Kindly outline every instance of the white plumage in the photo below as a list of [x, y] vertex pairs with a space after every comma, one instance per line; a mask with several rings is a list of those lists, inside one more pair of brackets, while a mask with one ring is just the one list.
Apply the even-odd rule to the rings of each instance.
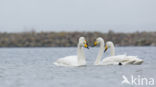
[[57, 66], [77, 66], [78, 65], [77, 56], [67, 56], [63, 58], [58, 59], [56, 62], [53, 63]]
[[121, 55], [116, 55], [118, 56], [113, 56], [107, 57], [102, 60], [102, 65], [119, 65], [121, 62], [122, 65], [126, 65], [130, 64], [137, 65], [141, 64], [143, 61], [142, 59], [137, 58], [137, 56], [133, 56]]
[[85, 48], [89, 48], [88, 47], [87, 43], [84, 37], [80, 37], [79, 40], [77, 51], [77, 55], [72, 56], [68, 56], [61, 58], [60, 58], [53, 63], [57, 66], [79, 66], [86, 65], [86, 60], [83, 49], [83, 45]]
[[100, 44], [100, 49], [98, 55], [94, 64], [97, 65], [126, 65], [130, 64], [135, 65], [139, 65], [143, 63], [143, 60], [138, 58], [137, 56], [131, 56], [123, 55], [119, 55], [115, 56], [115, 48], [113, 42], [109, 41], [106, 43], [105, 47], [105, 51], [109, 48], [110, 48], [111, 54], [111, 56], [109, 57], [104, 58], [101, 62], [101, 60], [104, 50], [104, 40], [100, 37], [98, 38], [97, 38], [95, 43], [97, 43], [94, 45], [99, 44]]

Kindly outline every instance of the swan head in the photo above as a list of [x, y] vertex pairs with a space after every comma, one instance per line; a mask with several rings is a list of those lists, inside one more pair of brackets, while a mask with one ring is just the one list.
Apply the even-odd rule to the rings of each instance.
[[109, 41], [106, 42], [104, 53], [105, 52], [106, 52], [108, 48], [112, 47], [113, 46], [114, 46], [113, 42]]
[[89, 49], [88, 44], [84, 37], [80, 37], [79, 39], [79, 43], [81, 47], [85, 47], [85, 48]]
[[96, 46], [102, 42], [104, 43], [104, 39], [102, 37], [98, 37], [94, 43], [94, 46]]

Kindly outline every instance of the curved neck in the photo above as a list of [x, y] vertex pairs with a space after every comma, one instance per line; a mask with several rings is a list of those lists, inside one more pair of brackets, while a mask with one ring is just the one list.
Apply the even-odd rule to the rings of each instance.
[[84, 64], [86, 59], [84, 53], [82, 45], [81, 47], [80, 44], [78, 44], [77, 55], [78, 59], [77, 57], [78, 61], [78, 65], [83, 65]]
[[110, 47], [111, 56], [115, 56], [115, 48], [113, 44], [111, 44]]
[[103, 54], [104, 52], [104, 41], [101, 41], [100, 43], [100, 47], [99, 52], [96, 59], [95, 63], [93, 64], [98, 65], [99, 65]]

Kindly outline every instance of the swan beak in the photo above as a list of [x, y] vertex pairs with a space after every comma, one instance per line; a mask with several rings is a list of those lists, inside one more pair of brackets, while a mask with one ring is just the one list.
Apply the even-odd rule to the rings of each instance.
[[84, 46], [85, 48], [89, 49], [87, 42]]
[[105, 44], [105, 48], [104, 52], [106, 52], [108, 48], [107, 44], [106, 46]]
[[95, 47], [97, 45], [97, 41], [95, 41], [94, 44]]

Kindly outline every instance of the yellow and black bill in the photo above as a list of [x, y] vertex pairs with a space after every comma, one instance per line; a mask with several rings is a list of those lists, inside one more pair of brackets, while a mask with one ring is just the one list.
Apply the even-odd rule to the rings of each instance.
[[93, 47], [97, 46], [97, 42], [96, 40], [92, 46]]
[[86, 42], [84, 45], [85, 48], [89, 49], [89, 47], [87, 41]]
[[106, 45], [105, 44], [105, 48], [104, 52], [106, 52], [108, 50], [108, 46]]

